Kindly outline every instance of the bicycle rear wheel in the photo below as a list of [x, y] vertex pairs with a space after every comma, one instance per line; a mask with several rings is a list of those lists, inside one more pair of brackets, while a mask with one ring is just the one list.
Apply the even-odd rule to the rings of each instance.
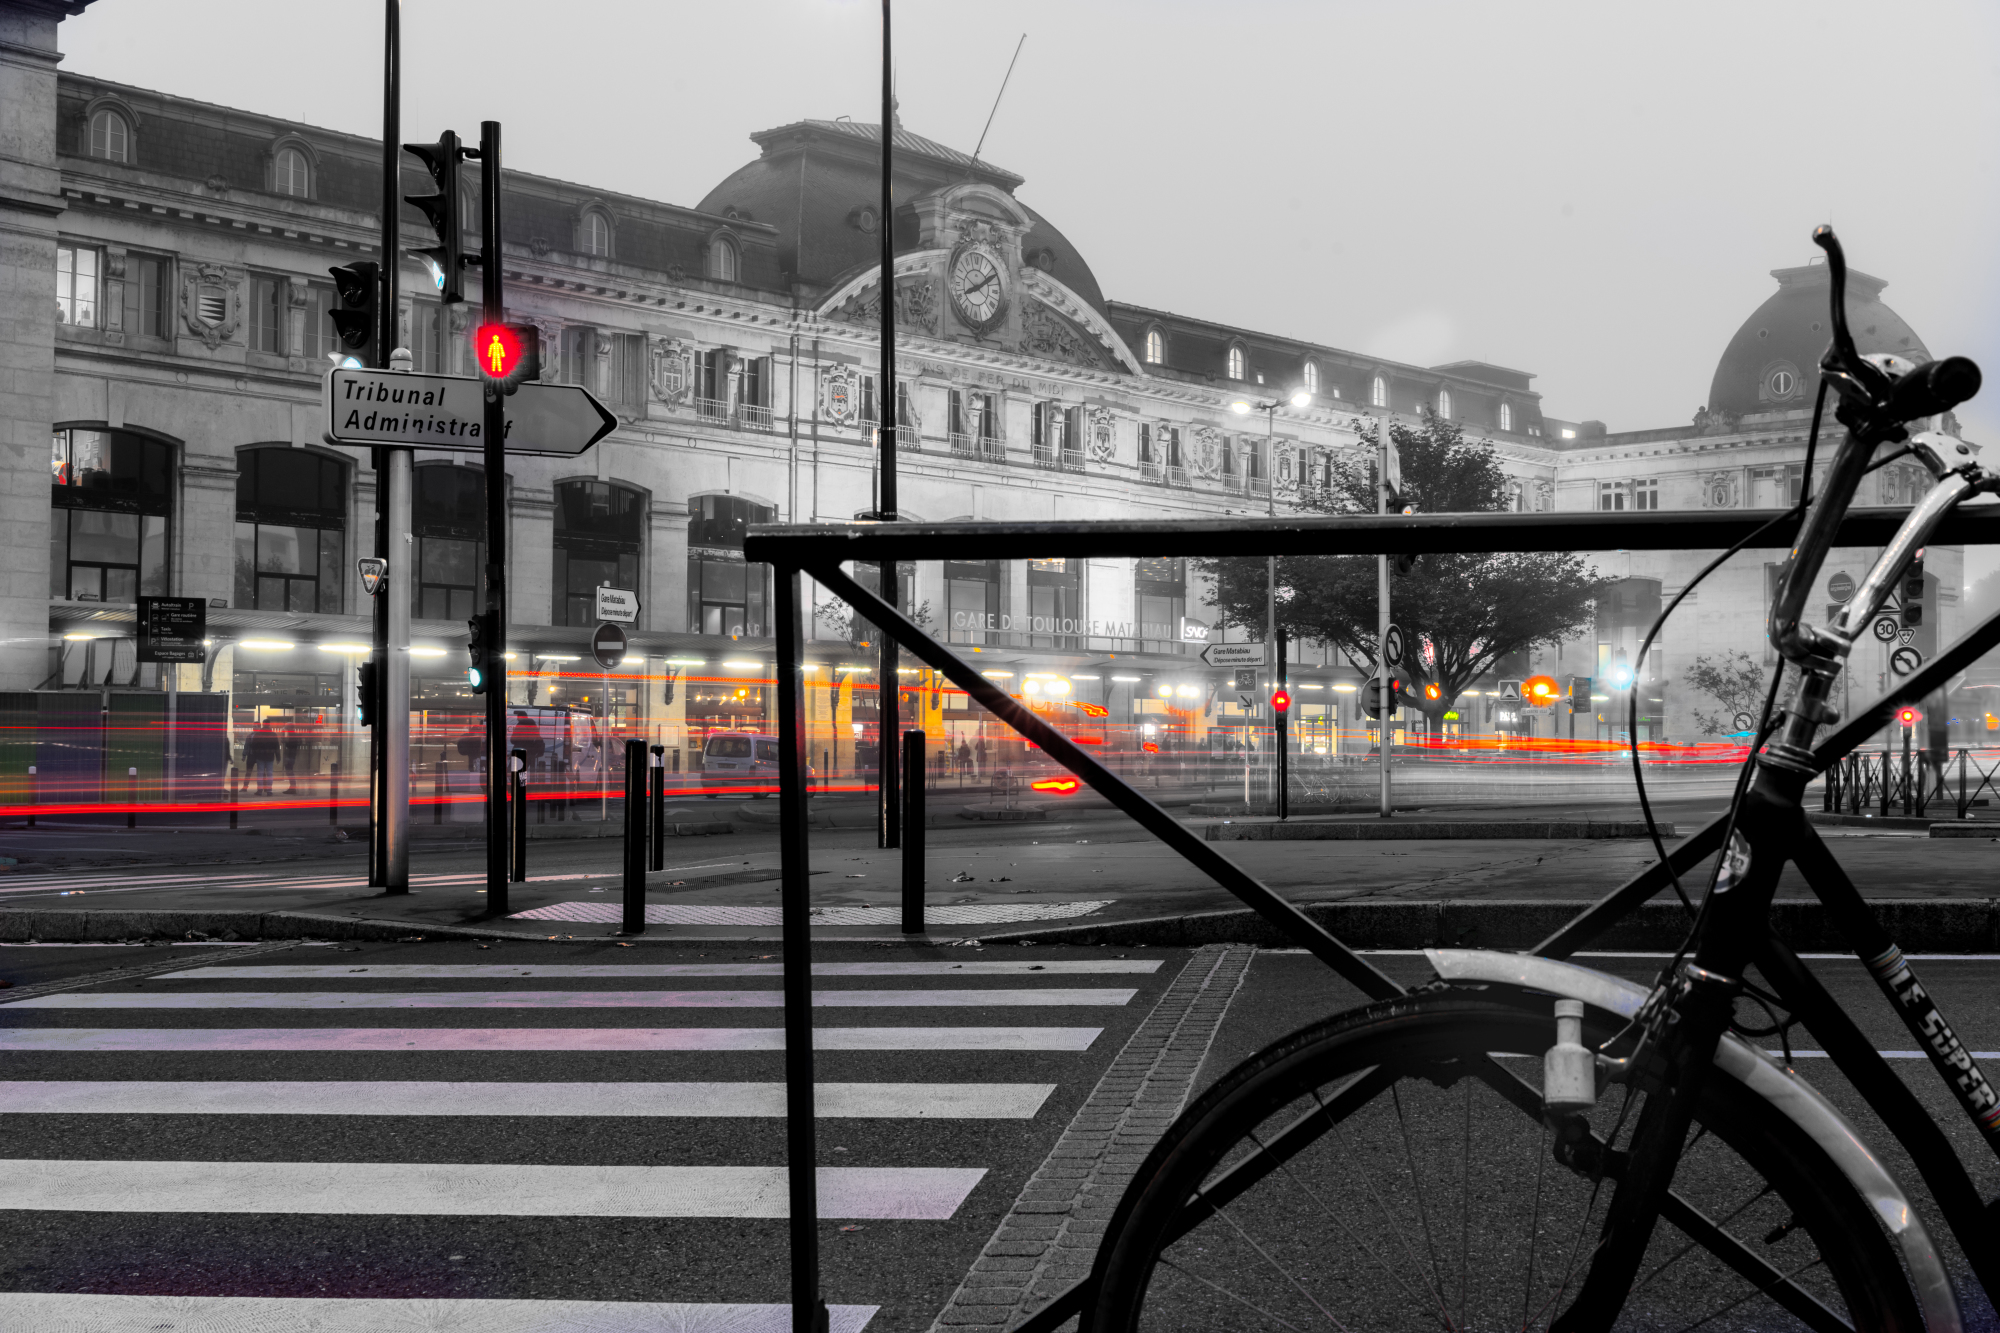
[[[1549, 999], [1434, 992], [1351, 1011], [1284, 1038], [1226, 1075], [1172, 1126], [1119, 1203], [1098, 1260], [1098, 1294], [1084, 1327], [1092, 1333], [1326, 1328], [1370, 1333], [1545, 1329], [1574, 1295], [1589, 1261], [1644, 1094], [1638, 1093], [1620, 1125], [1626, 1088], [1607, 1088], [1588, 1123], [1613, 1148], [1601, 1177], [1588, 1168], [1591, 1144], [1561, 1152], [1540, 1116], [1541, 1060], [1555, 1033]], [[1770, 1107], [1719, 1071], [1709, 1078], [1666, 1211], [1617, 1328], [1634, 1330], [1921, 1329], [1919, 1310], [1892, 1247], [1867, 1207], [1817, 1146]], [[1613, 1035], [1605, 1016], [1592, 1011], [1585, 1037], [1593, 1045]]]

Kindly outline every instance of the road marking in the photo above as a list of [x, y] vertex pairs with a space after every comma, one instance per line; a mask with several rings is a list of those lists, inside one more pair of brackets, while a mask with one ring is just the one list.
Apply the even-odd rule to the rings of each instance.
[[[790, 1305], [668, 1303], [558, 1300], [319, 1298], [115, 1295], [26, 1292], [0, 1292], [0, 1325], [17, 1329], [90, 1330], [94, 1333], [157, 1333], [162, 1330], [257, 1330], [261, 1333], [383, 1333], [390, 1330], [448, 1330], [452, 1333], [543, 1333], [560, 1328], [598, 1333], [791, 1333]], [[880, 1307], [869, 1305], [829, 1305], [830, 1333], [862, 1333]]]
[[[714, 990], [678, 991], [496, 991], [378, 992], [354, 991], [146, 993], [136, 992], [70, 992], [27, 999], [7, 1006], [10, 1011], [34, 1008], [95, 1009], [258, 1009], [599, 1008], [783, 1008], [782, 990]], [[1123, 1006], [1138, 993], [1130, 989], [939, 989], [929, 990], [818, 990], [813, 993], [813, 1007], [850, 1007]]]
[[[1115, 900], [1010, 904], [974, 904], [935, 906], [926, 909], [926, 920], [934, 925], [991, 924], [1068, 919], [1090, 915], [1109, 905]], [[689, 904], [655, 904], [645, 907], [645, 921], [651, 925], [723, 925], [776, 926], [781, 924], [780, 907]], [[622, 907], [617, 901], [557, 903], [512, 914], [509, 919], [585, 922], [616, 922], [622, 920]], [[892, 924], [901, 921], [901, 907], [853, 905], [813, 908], [809, 924], [827, 926]]]
[[[783, 1028], [317, 1028], [56, 1028], [0, 1028], [0, 1052], [125, 1052], [340, 1051], [344, 1052], [537, 1051], [783, 1051]], [[925, 1051], [960, 1050], [1086, 1052], [1103, 1030], [1095, 1027], [824, 1027], [813, 1031], [816, 1050]]]
[[[709, 1118], [781, 1117], [787, 1113], [783, 1082], [388, 1082], [0, 1081], [0, 1113], [26, 1114], [319, 1115], [421, 1116], [628, 1116]], [[868, 1083], [817, 1083], [814, 1107], [819, 1118], [943, 1119], [1032, 1119], [1056, 1085], [1016, 1083]]]
[[[443, 1216], [786, 1218], [789, 1210], [785, 1167], [585, 1165], [581, 1166], [340, 1162], [17, 1160], [0, 1161], [0, 1209], [126, 1213], [224, 1213]], [[819, 1216], [826, 1219], [949, 1220], [987, 1171], [983, 1168], [819, 1167]]]
[[[1914, 1050], [1878, 1050], [1876, 1054], [1885, 1059], [1929, 1059], [1927, 1052]], [[1793, 1058], [1828, 1058], [1828, 1052], [1821, 1050], [1809, 1050], [1795, 1049], [1790, 1053]], [[1973, 1051], [1968, 1053], [1974, 1060], [2000, 1060], [2000, 1051]], [[1764, 1053], [1781, 1061], [1786, 1057], [1782, 1050], [1768, 1050]]]
[[[782, 977], [782, 963], [699, 963], [695, 964], [434, 964], [203, 966], [159, 975], [162, 980], [215, 980], [307, 978], [331, 980], [366, 979], [486, 979], [511, 976], [548, 978], [739, 977]], [[938, 976], [1023, 975], [1152, 974], [1163, 965], [1159, 960], [1083, 960], [1034, 961], [902, 962], [816, 963], [812, 968], [813, 976]]]

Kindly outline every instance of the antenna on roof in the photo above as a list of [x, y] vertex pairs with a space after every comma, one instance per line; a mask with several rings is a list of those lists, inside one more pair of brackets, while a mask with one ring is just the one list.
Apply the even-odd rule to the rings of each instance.
[[972, 156], [977, 162], [985, 138], [990, 130], [991, 125], [1012, 73], [1025, 40], [1025, 31], [1017, 43], [1017, 47], [994, 103]]

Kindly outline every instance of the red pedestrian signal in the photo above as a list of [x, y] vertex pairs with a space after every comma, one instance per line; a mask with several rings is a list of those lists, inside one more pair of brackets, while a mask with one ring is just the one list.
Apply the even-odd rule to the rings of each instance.
[[539, 336], [533, 325], [501, 323], [480, 324], [471, 334], [471, 344], [478, 373], [482, 378], [511, 392], [521, 382], [539, 379]]
[[1292, 699], [1287, 691], [1280, 689], [1274, 692], [1271, 698], [1271, 704], [1275, 712], [1282, 714], [1289, 709]]
[[1905, 706], [1899, 710], [1897, 716], [1899, 724], [1907, 728], [1915, 726], [1921, 719], [1921, 713], [1914, 707]]

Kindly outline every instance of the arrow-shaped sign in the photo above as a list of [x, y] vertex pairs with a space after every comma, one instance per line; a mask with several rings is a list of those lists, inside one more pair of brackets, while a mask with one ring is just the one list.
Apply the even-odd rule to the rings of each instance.
[[1200, 656], [1204, 662], [1211, 666], [1265, 666], [1265, 645], [1261, 643], [1243, 644], [1210, 644], [1201, 649]]
[[[378, 369], [334, 368], [324, 380], [325, 439], [329, 444], [386, 445], [482, 453], [485, 382], [471, 377], [408, 374]], [[581, 386], [528, 382], [505, 400], [506, 453], [568, 457], [579, 455], [616, 427], [618, 419]]]

